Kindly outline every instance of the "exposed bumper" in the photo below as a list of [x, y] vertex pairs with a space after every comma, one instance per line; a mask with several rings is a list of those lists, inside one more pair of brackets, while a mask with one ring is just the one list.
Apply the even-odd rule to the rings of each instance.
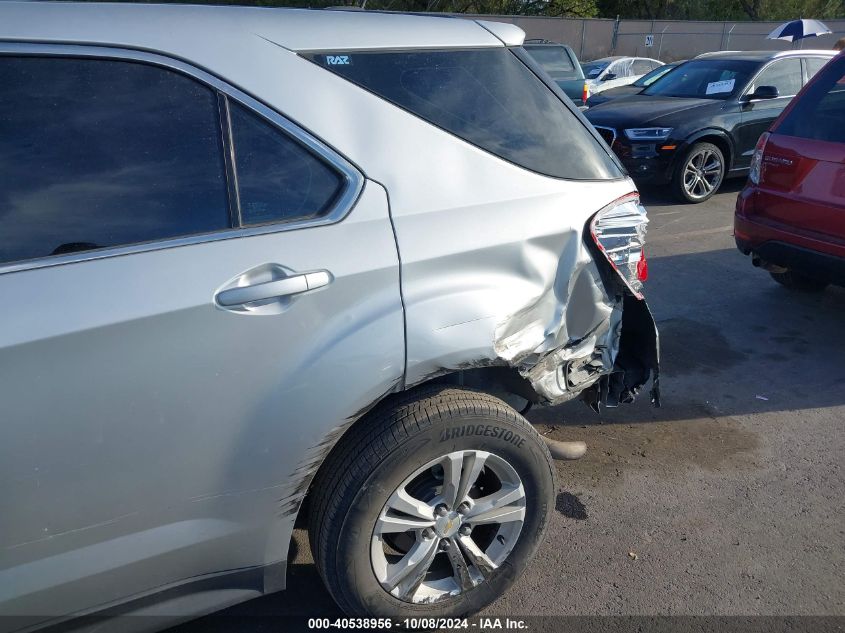
[[612, 147], [633, 180], [639, 185], [663, 185], [670, 182], [674, 169], [677, 150], [667, 150], [659, 149], [655, 143], [639, 143], [632, 144], [618, 136]]
[[554, 405], [580, 397], [597, 412], [604, 406], [612, 408], [622, 403], [631, 403], [651, 378], [652, 382], [650, 396], [653, 406], [660, 407], [659, 372], [659, 334], [653, 317], [645, 301], [626, 294], [616, 296], [613, 308], [603, 325], [588, 337], [552, 351], [537, 359], [517, 365], [520, 373], [530, 384], [536, 396], [533, 402]]
[[747, 187], [738, 195], [734, 225], [734, 235], [738, 249], [745, 255], [753, 254], [760, 263], [773, 265], [797, 271], [812, 277], [826, 280], [841, 285], [845, 285], [845, 245], [834, 241], [821, 239], [818, 235], [803, 231], [797, 227], [792, 227], [769, 221], [765, 218], [754, 215], [755, 192], [752, 187]]

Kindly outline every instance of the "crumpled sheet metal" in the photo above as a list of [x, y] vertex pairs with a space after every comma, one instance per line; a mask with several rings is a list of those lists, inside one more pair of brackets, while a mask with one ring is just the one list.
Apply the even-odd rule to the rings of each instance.
[[[560, 257], [553, 282], [542, 290], [534, 300], [499, 324], [494, 335], [494, 348], [498, 357], [517, 369], [528, 380], [541, 399], [551, 404], [557, 404], [574, 398], [613, 368], [621, 333], [622, 307], [621, 297], [612, 298], [607, 294], [596, 263], [579, 239], [563, 251]], [[584, 359], [594, 369], [585, 380], [570, 386], [566, 373], [567, 365], [575, 359]]]

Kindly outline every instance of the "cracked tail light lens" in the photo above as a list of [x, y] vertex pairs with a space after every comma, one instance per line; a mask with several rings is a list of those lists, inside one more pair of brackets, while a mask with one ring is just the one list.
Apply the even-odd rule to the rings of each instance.
[[646, 210], [640, 203], [638, 194], [630, 194], [612, 203], [597, 213], [590, 221], [590, 232], [594, 242], [620, 276], [627, 287], [637, 298], [642, 299], [643, 282], [648, 278], [648, 269], [644, 246], [648, 220]]
[[762, 163], [766, 145], [770, 134], [766, 131], [759, 139], [753, 152], [751, 159], [749, 174], [749, 180], [756, 185], [760, 183], [762, 172]]

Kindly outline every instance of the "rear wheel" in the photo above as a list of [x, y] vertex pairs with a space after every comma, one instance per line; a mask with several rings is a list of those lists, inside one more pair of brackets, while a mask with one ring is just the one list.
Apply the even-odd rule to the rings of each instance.
[[770, 272], [771, 277], [777, 282], [787, 288], [807, 292], [821, 292], [828, 286], [828, 281], [811, 277], [788, 270], [782, 273]]
[[470, 390], [439, 386], [379, 410], [367, 422], [353, 429], [324, 467], [314, 486], [315, 496], [309, 529], [315, 562], [327, 587], [342, 609], [352, 615], [383, 617], [459, 617], [478, 611], [501, 595], [525, 568], [539, 544], [553, 503], [554, 489], [552, 462], [545, 444], [527, 421], [498, 398]]
[[710, 143], [703, 142], [694, 144], [687, 152], [675, 171], [672, 182], [673, 191], [677, 198], [684, 202], [697, 203], [703, 202], [710, 198], [719, 188], [724, 178], [726, 169], [724, 156], [718, 147]]

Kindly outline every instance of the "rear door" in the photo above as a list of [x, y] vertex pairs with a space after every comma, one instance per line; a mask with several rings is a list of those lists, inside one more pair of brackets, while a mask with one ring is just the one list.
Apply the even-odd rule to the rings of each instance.
[[46, 617], [92, 609], [187, 579], [284, 561], [298, 502], [296, 487], [323, 436], [399, 381], [405, 365], [397, 254], [384, 189], [365, 179], [341, 157], [257, 102], [232, 89], [227, 95], [182, 72], [140, 61], [57, 55], [53, 46], [50, 56], [0, 54], [0, 175], [0, 292], [4, 307], [0, 332], [0, 614]]
[[760, 201], [757, 205], [760, 215], [778, 223], [789, 225], [809, 237], [818, 240], [818, 249], [841, 255], [845, 247], [845, 124], [845, 58], [841, 57], [825, 69], [773, 131], [765, 148], [760, 188]]
[[748, 99], [741, 103], [741, 121], [737, 137], [737, 148], [734, 168], [745, 168], [749, 166], [753, 151], [759, 138], [782, 112], [794, 96], [801, 90], [803, 83], [803, 74], [801, 60], [795, 57], [773, 61], [759, 73], [745, 92], [746, 97], [751, 94], [760, 86], [773, 86], [777, 88], [779, 96], [773, 99]]

